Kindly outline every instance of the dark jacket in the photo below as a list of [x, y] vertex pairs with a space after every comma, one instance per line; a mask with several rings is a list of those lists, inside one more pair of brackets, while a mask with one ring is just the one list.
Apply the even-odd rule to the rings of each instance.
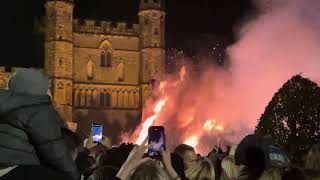
[[51, 105], [50, 97], [46, 95], [42, 96], [36, 95], [17, 94], [6, 90], [0, 90], [0, 166], [5, 167], [17, 165], [45, 165], [66, 173], [74, 179], [79, 179], [79, 174], [71, 155], [62, 137], [59, 124], [61, 120], [58, 114]]

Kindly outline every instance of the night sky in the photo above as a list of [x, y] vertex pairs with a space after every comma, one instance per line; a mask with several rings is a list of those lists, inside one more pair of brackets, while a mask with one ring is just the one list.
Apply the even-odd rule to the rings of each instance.
[[[249, 0], [167, 0], [166, 5], [167, 16], [166, 23], [166, 40], [168, 48], [188, 48], [189, 44], [194, 40], [198, 40], [201, 35], [213, 35], [224, 40], [228, 44], [232, 43], [235, 39], [234, 34], [234, 29], [253, 11]], [[30, 1], [22, 0], [8, 0], [3, 3], [1, 12], [2, 22], [1, 30], [4, 35], [3, 39], [7, 46], [3, 50], [3, 57], [11, 57], [0, 60], [0, 66], [24, 66], [28, 67], [32, 66], [39, 67], [43, 66], [43, 56], [39, 51], [42, 38], [32, 33], [33, 19], [38, 16], [42, 16], [45, 14], [44, 7], [44, 0], [34, 0]], [[88, 18], [101, 20], [122, 21], [137, 23], [139, 19], [137, 15], [139, 6], [139, 0], [75, 0], [75, 5], [74, 16], [77, 18]]]

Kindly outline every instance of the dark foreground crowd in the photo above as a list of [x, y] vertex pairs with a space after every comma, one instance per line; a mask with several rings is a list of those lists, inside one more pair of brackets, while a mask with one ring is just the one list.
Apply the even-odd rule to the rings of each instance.
[[96, 180], [128, 179], [133, 180], [182, 180], [186, 179], [213, 180], [313, 180], [320, 179], [320, 145], [314, 145], [304, 157], [303, 165], [293, 164], [283, 151], [274, 145], [270, 139], [256, 135], [248, 135], [237, 145], [224, 149], [218, 148], [214, 149], [205, 157], [198, 156], [192, 147], [184, 144], [177, 145], [173, 153], [163, 150], [161, 160], [152, 159], [145, 155], [148, 146], [146, 140], [142, 145], [124, 144], [117, 147], [110, 147], [105, 142], [94, 144], [89, 137], [85, 142], [81, 142], [77, 135], [65, 127], [58, 114], [51, 105], [51, 99], [48, 94], [48, 78], [39, 71], [32, 69], [18, 69], [16, 73], [10, 78], [7, 90], [0, 90], [0, 179], [7, 180]]

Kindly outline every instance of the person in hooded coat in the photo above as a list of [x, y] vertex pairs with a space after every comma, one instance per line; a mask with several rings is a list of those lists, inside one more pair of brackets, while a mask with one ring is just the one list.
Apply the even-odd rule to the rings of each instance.
[[69, 179], [78, 180], [80, 176], [68, 148], [63, 139], [60, 129], [62, 121], [57, 113], [51, 104], [51, 99], [48, 94], [48, 77], [43, 74], [39, 71], [35, 69], [26, 69], [22, 68], [17, 70], [11, 77], [8, 83], [8, 90], [0, 90], [0, 175], [1, 179], [47, 179]]

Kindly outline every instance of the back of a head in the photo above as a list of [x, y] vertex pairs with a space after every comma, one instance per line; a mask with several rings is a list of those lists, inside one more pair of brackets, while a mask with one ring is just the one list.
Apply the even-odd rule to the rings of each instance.
[[[297, 168], [289, 168], [289, 169], [285, 171], [282, 177], [282, 180], [305, 180], [307, 179], [304, 172], [301, 169]], [[310, 178], [310, 180], [313, 180], [313, 178]]]
[[179, 155], [175, 154], [171, 154], [171, 158], [172, 166], [177, 173], [181, 179], [182, 180], [186, 179], [185, 172], [185, 170], [183, 160]]
[[61, 133], [63, 138], [70, 150], [75, 150], [81, 143], [81, 141], [78, 135], [72, 131], [66, 128], [61, 128]]
[[316, 171], [320, 171], [320, 144], [316, 144], [318, 145], [314, 145], [308, 153], [306, 159], [305, 165], [305, 169], [310, 170]]
[[196, 166], [191, 168], [186, 171], [186, 175], [188, 179], [192, 180], [196, 180], [200, 179], [205, 180], [214, 180], [215, 178], [215, 173], [214, 168], [211, 162], [208, 158], [204, 158], [198, 162]]
[[175, 148], [174, 153], [182, 157], [186, 151], [194, 151], [194, 148], [188, 145], [185, 144], [181, 144], [179, 145]]
[[233, 156], [234, 158], [237, 147], [237, 145], [233, 145], [232, 147], [231, 145], [231, 148], [229, 152], [229, 156]]
[[247, 166], [250, 168], [248, 169], [264, 170], [265, 168], [265, 156], [264, 152], [261, 148], [257, 147], [250, 147], [246, 149], [245, 155], [247, 162]]
[[283, 170], [279, 168], [271, 168], [269, 169], [264, 171], [260, 178], [260, 180], [282, 180], [283, 172]]
[[47, 95], [48, 91], [49, 84], [49, 80], [47, 76], [43, 74], [40, 70], [29, 68], [18, 68], [14, 74], [10, 77], [8, 84], [8, 89], [13, 92], [26, 94], [35, 95]]
[[101, 167], [94, 171], [93, 175], [92, 173], [92, 179], [90, 180], [117, 180], [116, 175], [118, 171], [119, 170], [115, 168], [110, 166], [104, 166], [102, 167]]
[[239, 165], [238, 167], [235, 163], [234, 157], [230, 156], [228, 156], [222, 160], [222, 165], [221, 163], [222, 169], [222, 176], [224, 176], [223, 180], [224, 179], [234, 179], [238, 177], [239, 175], [239, 170], [240, 172]]
[[156, 160], [148, 159], [137, 167], [133, 172], [131, 176], [127, 179], [132, 180], [168, 180], [170, 179], [168, 174], [167, 173], [160, 165]]

